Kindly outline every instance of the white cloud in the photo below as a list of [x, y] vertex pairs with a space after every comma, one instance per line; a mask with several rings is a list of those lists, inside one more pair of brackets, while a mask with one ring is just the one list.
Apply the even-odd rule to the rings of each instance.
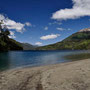
[[41, 41], [42, 40], [54, 39], [60, 36], [60, 34], [50, 34], [52, 35], [48, 35], [40, 37]]
[[86, 16], [90, 16], [90, 0], [72, 0], [73, 4], [73, 7], [71, 9], [65, 8], [67, 9], [62, 9], [58, 11], [57, 11], [54, 13], [53, 14], [52, 19], [63, 20], [71, 19], [75, 19]]
[[12, 31], [10, 31], [9, 39], [10, 38], [16, 38], [15, 33]]
[[68, 28], [68, 30], [73, 30], [69, 28]]
[[57, 27], [59, 28], [55, 28], [60, 31], [66, 30], [63, 28]]
[[48, 29], [47, 25], [44, 29], [44, 30], [48, 30]]
[[32, 24], [28, 22], [24, 23], [27, 25], [25, 26], [32, 26]]
[[40, 42], [36, 42], [35, 45], [39, 45], [39, 46], [43, 44]]
[[1, 13], [0, 16], [0, 20], [4, 20], [5, 18]]
[[49, 23], [49, 25], [53, 25], [56, 24], [61, 25], [63, 23], [59, 22], [55, 21], [56, 22]]
[[2, 19], [5, 25], [6, 25], [8, 29], [13, 29], [17, 31], [18, 32], [23, 32], [25, 30], [25, 26], [30, 26], [30, 24], [31, 23], [27, 22], [24, 24], [19, 22], [15, 22], [15, 21], [8, 18], [4, 17], [4, 15], [0, 14], [0, 22]]
[[21, 23], [17, 23], [14, 21], [7, 18], [8, 19], [4, 19], [6, 20], [4, 21], [8, 29], [15, 29], [17, 32], [21, 32], [26, 29], [24, 27], [25, 25]]
[[66, 28], [68, 29], [57, 27], [59, 28], [55, 28], [60, 31], [67, 30], [69, 31], [73, 29], [69, 28]]

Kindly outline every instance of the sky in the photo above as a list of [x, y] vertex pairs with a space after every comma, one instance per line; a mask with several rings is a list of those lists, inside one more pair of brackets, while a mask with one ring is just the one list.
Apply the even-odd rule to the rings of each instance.
[[64, 39], [74, 33], [82, 29], [86, 28], [90, 28], [90, 0], [0, 0], [0, 20], [3, 20], [4, 23], [10, 31], [11, 35], [9, 37], [14, 39], [20, 42], [29, 43], [33, 45], [38, 45], [42, 46], [46, 45], [51, 44], [62, 41]]

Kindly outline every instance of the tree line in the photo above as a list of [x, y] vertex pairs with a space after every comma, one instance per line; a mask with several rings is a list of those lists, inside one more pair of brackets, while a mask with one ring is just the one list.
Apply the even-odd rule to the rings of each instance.
[[7, 36], [11, 35], [10, 34], [10, 31], [8, 29], [6, 25], [5, 26], [2, 19], [0, 22], [0, 37]]

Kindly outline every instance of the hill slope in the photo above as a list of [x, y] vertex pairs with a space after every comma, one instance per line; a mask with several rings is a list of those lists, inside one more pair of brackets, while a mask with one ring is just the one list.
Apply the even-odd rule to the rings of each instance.
[[8, 36], [2, 36], [4, 37], [0, 37], [0, 51], [4, 51], [15, 50], [23, 50], [23, 48], [20, 43], [12, 39], [8, 38]]
[[21, 45], [23, 48], [23, 50], [35, 50], [36, 47], [39, 47], [37, 46], [35, 46], [28, 43], [21, 43]]
[[87, 50], [90, 49], [90, 28], [86, 28], [88, 29], [81, 30], [78, 32], [74, 34], [73, 34], [67, 38], [60, 42], [54, 44], [41, 47], [37, 48], [39, 50], [85, 50], [83, 49]]
[[[4, 51], [15, 50], [23, 50], [23, 48], [20, 43], [14, 40], [9, 38], [10, 33], [11, 34], [7, 27], [3, 22], [3, 20], [1, 20], [0, 23], [0, 51]], [[2, 26], [2, 24], [3, 24], [3, 25]]]

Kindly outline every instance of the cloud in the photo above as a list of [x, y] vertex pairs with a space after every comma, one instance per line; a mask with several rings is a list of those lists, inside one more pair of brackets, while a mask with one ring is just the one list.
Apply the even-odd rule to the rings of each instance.
[[0, 22], [2, 19], [5, 25], [6, 25], [8, 29], [13, 29], [17, 31], [18, 32], [23, 32], [25, 30], [25, 26], [29, 26], [32, 25], [28, 22], [25, 23], [25, 24], [18, 22], [13, 21], [15, 20], [8, 19], [10, 18], [3, 16], [5, 15], [0, 14]]
[[9, 39], [10, 38], [16, 38], [15, 33], [12, 31], [10, 31]]
[[57, 27], [59, 28], [55, 28], [60, 31], [67, 30], [69, 31], [73, 29], [69, 28], [66, 28], [68, 29]]
[[48, 35], [40, 37], [41, 41], [42, 40], [54, 39], [60, 36], [60, 34], [50, 34], [52, 35]]
[[70, 28], [68, 28], [68, 30], [73, 30]]
[[4, 20], [5, 18], [1, 13], [0, 16], [0, 20]]
[[27, 25], [25, 26], [32, 26], [32, 24], [28, 22], [24, 23]]
[[48, 29], [47, 25], [44, 29], [44, 30], [48, 30]]
[[39, 46], [43, 44], [40, 42], [36, 42], [35, 45], [39, 45]]
[[58, 11], [57, 10], [54, 14], [53, 12], [52, 19], [63, 20], [71, 19], [75, 19], [86, 16], [90, 16], [90, 0], [72, 0], [73, 4], [73, 7], [71, 9], [65, 8], [67, 9], [62, 9]]
[[55, 21], [56, 22], [49, 23], [49, 25], [53, 25], [56, 24], [61, 25], [63, 23], [59, 22]]
[[66, 29], [62, 28], [58, 28], [60, 27], [56, 28], [57, 30], [62, 31]]

